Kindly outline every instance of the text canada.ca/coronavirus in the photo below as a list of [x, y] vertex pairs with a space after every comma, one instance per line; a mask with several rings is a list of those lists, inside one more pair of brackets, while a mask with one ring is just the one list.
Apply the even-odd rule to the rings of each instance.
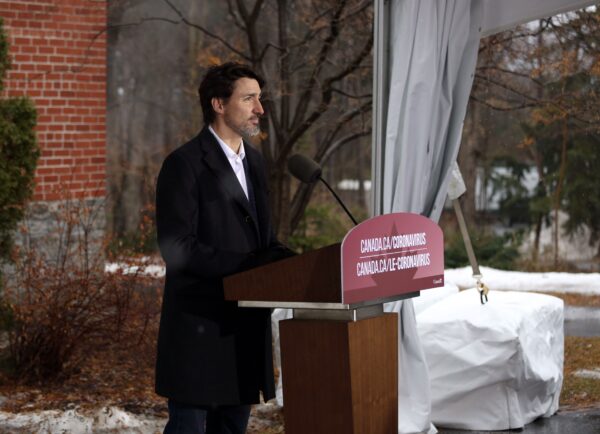
[[426, 245], [426, 235], [423, 231], [418, 233], [404, 234], [391, 236], [387, 236], [364, 239], [360, 240], [360, 248], [361, 254], [367, 253], [382, 252], [395, 249], [420, 246]]

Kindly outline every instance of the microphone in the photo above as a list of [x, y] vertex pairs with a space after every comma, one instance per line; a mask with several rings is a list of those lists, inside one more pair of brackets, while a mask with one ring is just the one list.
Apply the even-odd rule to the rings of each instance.
[[314, 182], [321, 177], [322, 170], [318, 163], [311, 159], [301, 154], [293, 154], [288, 161], [288, 170], [294, 177], [305, 183], [310, 184]]
[[297, 179], [304, 183], [311, 184], [318, 180], [322, 181], [338, 202], [355, 225], [359, 224], [358, 223], [339, 197], [326, 181], [321, 177], [322, 169], [320, 165], [313, 160], [301, 154], [293, 154], [288, 161], [288, 170]]

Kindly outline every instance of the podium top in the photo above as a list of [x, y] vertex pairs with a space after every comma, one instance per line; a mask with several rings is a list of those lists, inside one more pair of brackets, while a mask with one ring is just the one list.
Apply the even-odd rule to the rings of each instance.
[[420, 290], [443, 286], [443, 237], [441, 229], [432, 221], [420, 215], [407, 213], [396, 213], [372, 218], [358, 225], [347, 233], [342, 244], [336, 244], [230, 276], [224, 279], [225, 299], [239, 301], [240, 306], [253, 307], [280, 307], [318, 309], [350, 309], [417, 296]]
[[[244, 301], [243, 305], [249, 306], [272, 307], [292, 307], [301, 303], [305, 304], [338, 305], [342, 303], [342, 296], [340, 272], [340, 243], [326, 247], [282, 260], [224, 278], [225, 299], [230, 300]], [[245, 302], [254, 302], [249, 305]], [[255, 302], [264, 302], [259, 304]]]

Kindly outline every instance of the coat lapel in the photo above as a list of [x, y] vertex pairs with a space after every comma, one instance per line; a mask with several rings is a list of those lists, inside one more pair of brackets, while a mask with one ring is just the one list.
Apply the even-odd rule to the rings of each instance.
[[223, 186], [224, 189], [243, 210], [245, 215], [253, 220], [255, 230], [258, 231], [258, 223], [253, 218], [249, 202], [227, 158], [213, 134], [205, 127], [200, 133], [198, 137], [200, 145], [204, 153], [203, 160], [212, 171], [218, 179], [219, 184]]
[[261, 238], [261, 244], [264, 248], [268, 243], [269, 235], [270, 215], [269, 211], [268, 194], [267, 196], [268, 189], [264, 175], [264, 168], [259, 162], [259, 155], [253, 148], [245, 143], [246, 156], [250, 170], [250, 174], [254, 188], [257, 215], [258, 217], [258, 225]]

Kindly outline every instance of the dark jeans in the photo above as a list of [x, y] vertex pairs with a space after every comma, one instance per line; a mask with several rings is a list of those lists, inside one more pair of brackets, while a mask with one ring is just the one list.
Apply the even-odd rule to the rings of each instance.
[[170, 400], [168, 401], [169, 419], [165, 428], [163, 434], [245, 434], [250, 414], [251, 405], [233, 406], [202, 407], [184, 404]]

